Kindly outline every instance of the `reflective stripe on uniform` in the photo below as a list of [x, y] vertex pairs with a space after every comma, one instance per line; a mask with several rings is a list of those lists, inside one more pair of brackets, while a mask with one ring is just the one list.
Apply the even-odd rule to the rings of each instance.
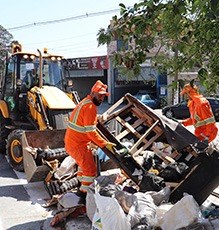
[[215, 123], [215, 119], [214, 116], [211, 117], [204, 120], [199, 121], [201, 120], [197, 120], [197, 121], [194, 125], [195, 128], [200, 127], [204, 125], [211, 124], [211, 123]]
[[78, 132], [82, 133], [91, 132], [96, 130], [96, 126], [95, 125], [85, 126], [81, 126], [76, 124], [80, 111], [83, 105], [93, 102], [89, 99], [87, 100], [85, 100], [81, 105], [74, 115], [74, 116], [72, 120], [73, 121], [69, 121], [68, 126], [71, 129]]
[[81, 183], [83, 176], [82, 177], [83, 173], [80, 167], [81, 166], [78, 166], [77, 177], [77, 178]]
[[83, 192], [87, 192], [89, 187], [89, 185], [81, 185], [80, 187], [80, 191]]
[[82, 182], [83, 177], [78, 175], [77, 176], [78, 181]]
[[83, 133], [94, 131], [96, 130], [96, 126], [95, 125], [89, 126], [80, 126], [74, 123], [70, 122], [68, 124], [68, 128], [69, 128], [78, 132]]
[[88, 183], [93, 183], [93, 182], [95, 178], [96, 177], [88, 176], [84, 176], [83, 174], [82, 179], [82, 184], [83, 182]]
[[82, 179], [80, 189], [82, 192], [87, 192], [87, 191], [89, 187], [94, 181], [95, 177], [87, 176], [82, 176]]
[[72, 120], [73, 123], [76, 123], [79, 113], [83, 105], [93, 102], [89, 99], [88, 99], [82, 102], [74, 115], [74, 116]]
[[197, 113], [194, 113], [194, 118], [196, 121], [200, 121], [201, 120], [199, 116], [198, 117]]

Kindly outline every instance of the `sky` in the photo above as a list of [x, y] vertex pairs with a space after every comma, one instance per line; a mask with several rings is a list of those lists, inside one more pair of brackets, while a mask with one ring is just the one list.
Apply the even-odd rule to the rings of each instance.
[[[67, 58], [98, 56], [106, 55], [107, 51], [106, 46], [102, 46], [98, 47], [97, 34], [100, 28], [104, 28], [106, 29], [114, 15], [119, 15], [119, 4], [122, 3], [130, 7], [134, 5], [138, 0], [73, 0], [22, 0], [18, 1], [12, 0], [2, 1], [1, 3], [0, 24], [12, 34], [15, 40], [19, 41], [25, 51], [35, 52], [39, 49], [47, 48], [49, 53], [61, 55]], [[51, 21], [52, 23], [41, 24], [41, 22], [48, 22]], [[72, 18], [72, 20], [63, 20], [62, 19]], [[56, 20], [61, 22], [54, 23]], [[22, 27], [26, 25], [30, 26]]]

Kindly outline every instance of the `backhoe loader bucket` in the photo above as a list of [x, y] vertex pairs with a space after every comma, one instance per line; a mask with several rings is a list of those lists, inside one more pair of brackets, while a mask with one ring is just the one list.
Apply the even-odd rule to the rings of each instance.
[[36, 150], [39, 149], [48, 149], [46, 148], [53, 149], [64, 148], [64, 141], [65, 129], [62, 129], [58, 130], [50, 130], [36, 131], [38, 130], [30, 131], [25, 131], [22, 135], [23, 160], [25, 174], [28, 182], [31, 182], [44, 181], [51, 169], [47, 164], [40, 164], [40, 163], [36, 161], [37, 157]]

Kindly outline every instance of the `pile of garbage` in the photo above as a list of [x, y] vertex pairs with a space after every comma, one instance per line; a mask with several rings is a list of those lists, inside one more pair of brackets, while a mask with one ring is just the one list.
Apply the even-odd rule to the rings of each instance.
[[169, 198], [171, 191], [170, 187], [168, 185], [158, 192], [152, 191], [145, 192], [143, 193], [138, 191], [138, 186], [136, 185], [129, 179], [124, 176], [119, 169], [105, 171], [101, 176], [97, 177], [94, 183], [89, 188], [86, 199], [86, 206], [82, 205], [78, 205], [78, 197], [75, 195], [74, 190], [70, 190], [62, 194], [53, 196], [53, 205], [57, 204], [57, 210], [52, 219], [50, 225], [54, 227], [69, 218], [74, 222], [74, 218], [82, 217], [89, 218], [88, 226], [92, 229], [102, 229], [107, 230], [116, 229], [120, 230], [127, 229], [139, 230], [140, 229], [161, 229], [165, 230], [184, 229], [212, 229], [207, 227], [214, 224], [214, 226], [218, 227], [219, 219], [219, 207], [215, 205], [211, 204], [199, 206], [193, 197], [186, 193], [183, 198], [174, 204], [169, 202]]
[[111, 175], [113, 176], [101, 176], [97, 178], [95, 183], [90, 188], [87, 195], [87, 214], [92, 224], [93, 229], [136, 229], [152, 229], [159, 228], [164, 230], [177, 229], [193, 225], [199, 226], [203, 226], [204, 222], [205, 222], [199, 206], [191, 195], [187, 194], [179, 201], [175, 204], [168, 203], [171, 188], [167, 187], [158, 192], [150, 191], [144, 193], [132, 190], [129, 190], [129, 186], [119, 183], [121, 176]]
[[[164, 229], [170, 230], [177, 229], [202, 229], [215, 219], [218, 223], [218, 204], [214, 203], [206, 205], [205, 201], [219, 183], [219, 150], [199, 141], [194, 135], [178, 123], [157, 114], [152, 110], [143, 105], [131, 95], [127, 95], [102, 115], [106, 115], [107, 119], [97, 124], [97, 129], [107, 140], [116, 144], [114, 152], [104, 149], [97, 149], [94, 155], [98, 155], [97, 162], [99, 175], [89, 189], [86, 199], [86, 206], [78, 204], [78, 198], [75, 193], [79, 185], [76, 175], [77, 171], [76, 162], [63, 151], [64, 143], [56, 143], [64, 138], [64, 131], [53, 130], [52, 135], [48, 132], [48, 139], [39, 141], [40, 135], [35, 136], [31, 133], [26, 133], [27, 148], [35, 148], [35, 155], [24, 150], [24, 166], [29, 182], [44, 180], [45, 186], [52, 198], [45, 206], [57, 205], [57, 211], [51, 221], [51, 226], [55, 226], [70, 216], [77, 219], [81, 216], [86, 216], [89, 221], [89, 229]], [[118, 108], [124, 100], [128, 101], [122, 108]], [[120, 171], [111, 173], [113, 169]]]
[[[56, 210], [50, 224], [53, 227], [58, 225], [70, 218], [73, 222], [75, 218], [84, 217], [90, 219], [87, 223], [89, 229], [122, 229], [135, 229], [161, 229], [165, 230], [180, 229], [206, 229], [210, 224], [219, 222], [219, 206], [212, 204], [204, 204], [200, 207], [193, 196], [189, 194], [184, 194], [183, 198], [174, 204], [169, 201], [171, 191], [171, 187], [166, 184], [158, 191], [153, 190], [144, 192], [139, 192], [139, 186], [124, 174], [122, 170], [118, 168], [110, 169], [110, 159], [104, 155], [102, 151], [99, 151], [101, 166], [109, 164], [108, 170], [99, 172], [101, 175], [96, 178], [94, 183], [89, 188], [86, 199], [86, 206], [78, 204], [79, 198], [75, 193], [79, 185], [76, 176], [77, 166], [74, 160], [69, 155], [64, 159], [60, 165], [54, 172], [49, 182], [45, 182], [45, 185], [52, 198], [47, 203], [46, 207], [56, 205]], [[179, 170], [178, 163], [174, 162], [165, 167], [166, 173], [163, 169], [163, 176], [167, 178], [171, 176], [171, 180], [180, 181], [183, 173], [186, 168], [184, 165]], [[151, 152], [143, 152], [137, 159], [141, 165], [146, 165], [148, 170], [156, 174], [159, 170], [151, 168], [155, 165], [155, 159]]]

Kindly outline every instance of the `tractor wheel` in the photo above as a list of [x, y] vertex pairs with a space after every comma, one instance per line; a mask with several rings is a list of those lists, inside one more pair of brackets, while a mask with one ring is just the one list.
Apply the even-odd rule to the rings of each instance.
[[14, 130], [9, 134], [7, 142], [7, 148], [6, 150], [9, 162], [12, 167], [17, 171], [22, 172], [24, 171], [23, 158], [22, 141], [22, 133], [25, 131], [21, 130], [17, 130], [19, 129], [15, 130]]
[[5, 127], [10, 124], [10, 119], [4, 118], [1, 112], [0, 115], [0, 154], [6, 154], [6, 140], [8, 136], [10, 131], [8, 131], [10, 130]]

